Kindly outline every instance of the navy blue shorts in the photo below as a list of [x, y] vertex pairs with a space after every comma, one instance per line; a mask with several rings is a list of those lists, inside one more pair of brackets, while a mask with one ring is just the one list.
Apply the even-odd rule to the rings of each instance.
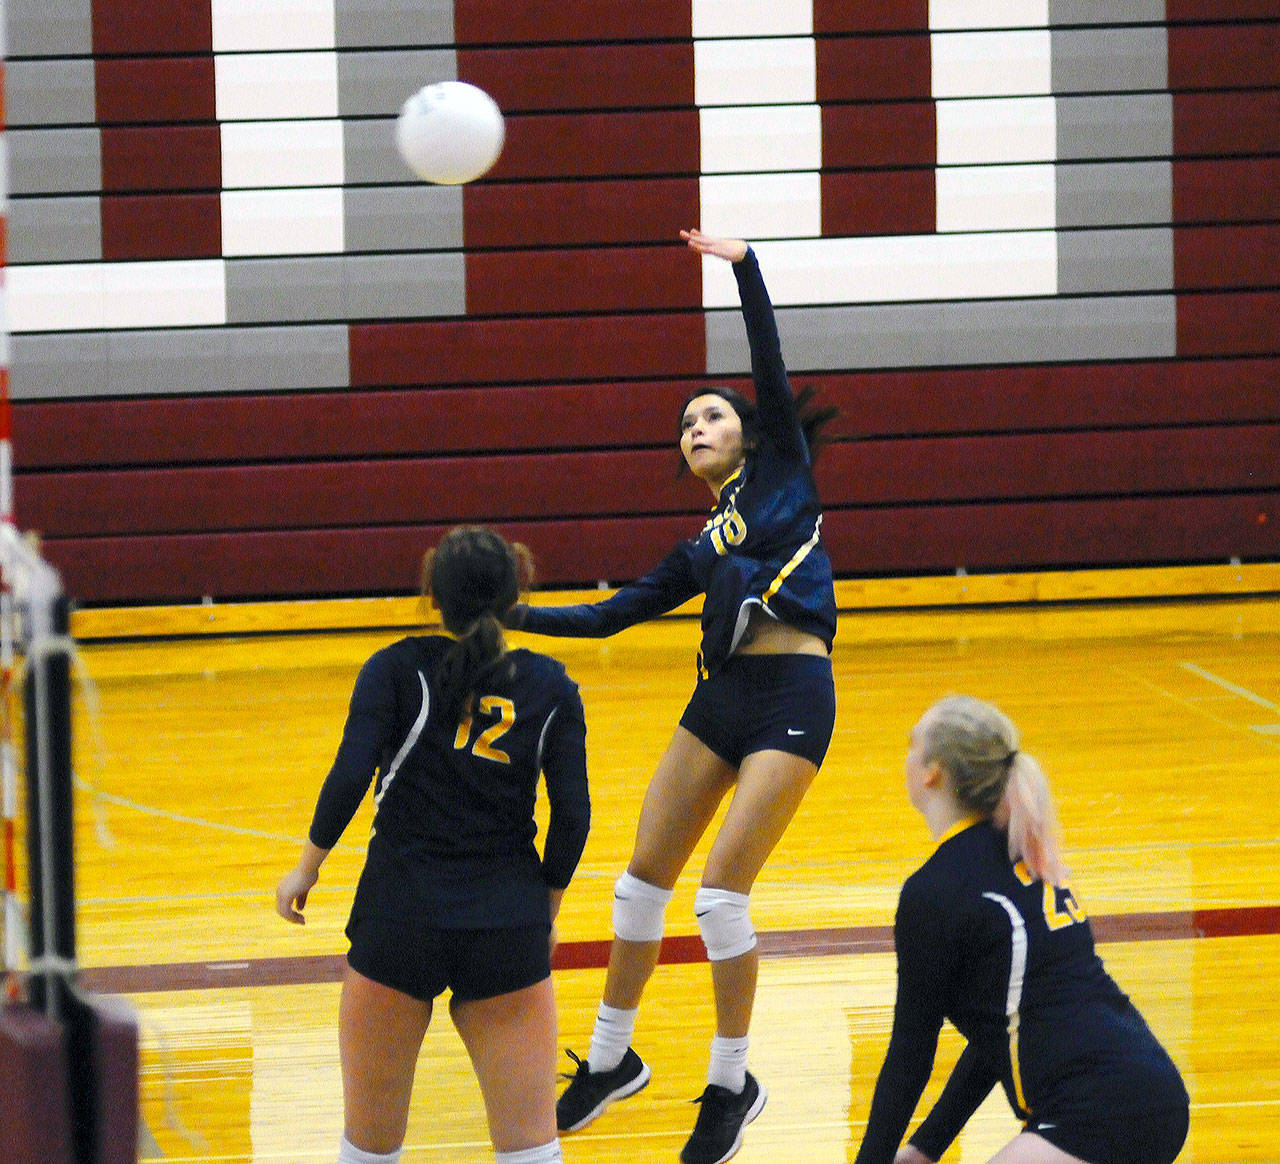
[[820, 767], [830, 743], [835, 720], [835, 691], [830, 657], [799, 654], [734, 655], [713, 675], [700, 679], [679, 724], [736, 769], [747, 755], [764, 750], [777, 750], [803, 757]]
[[485, 999], [517, 991], [538, 983], [550, 975], [550, 926], [545, 924], [487, 929], [445, 929], [409, 924], [403, 919], [371, 914], [352, 916], [345, 930], [351, 944], [347, 962], [355, 971], [376, 982], [427, 1002], [449, 988], [458, 1001]]
[[1172, 1164], [1184, 1145], [1189, 1129], [1189, 1109], [1185, 1103], [1162, 1112], [1128, 1114], [1123, 1119], [1080, 1126], [1048, 1124], [1042, 1126], [1034, 1118], [1025, 1128], [1063, 1151], [1093, 1164]]

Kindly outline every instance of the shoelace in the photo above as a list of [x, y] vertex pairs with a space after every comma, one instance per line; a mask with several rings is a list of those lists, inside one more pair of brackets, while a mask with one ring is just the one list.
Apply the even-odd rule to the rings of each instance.
[[589, 1070], [586, 1063], [570, 1049], [566, 1048], [565, 1052], [574, 1062], [576, 1066], [575, 1072], [571, 1073], [567, 1073], [563, 1072], [559, 1073], [559, 1078], [567, 1080], [573, 1080], [585, 1069]]

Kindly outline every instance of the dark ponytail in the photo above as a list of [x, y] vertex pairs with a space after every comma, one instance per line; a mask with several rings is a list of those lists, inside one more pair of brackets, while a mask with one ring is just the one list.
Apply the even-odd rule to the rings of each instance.
[[443, 656], [433, 680], [448, 718], [460, 720], [470, 713], [471, 699], [480, 680], [502, 659], [506, 648], [500, 619], [515, 604], [521, 590], [532, 583], [532, 557], [525, 546], [512, 544], [484, 526], [457, 527], [423, 557], [421, 592], [439, 608], [445, 627], [458, 639]]

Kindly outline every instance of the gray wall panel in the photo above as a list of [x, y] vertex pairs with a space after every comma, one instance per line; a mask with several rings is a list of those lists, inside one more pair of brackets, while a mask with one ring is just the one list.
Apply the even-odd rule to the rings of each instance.
[[59, 194], [96, 193], [102, 188], [100, 134], [96, 128], [14, 130], [6, 132], [9, 154], [10, 193], [14, 195], [55, 193]]
[[1172, 96], [1167, 93], [1094, 97], [1070, 96], [1057, 99], [1057, 150], [1059, 160], [1168, 158], [1172, 153]]
[[315, 321], [464, 315], [465, 311], [465, 259], [459, 252], [394, 256], [343, 256], [227, 261], [227, 316], [229, 324]]
[[396, 251], [430, 249], [457, 249], [463, 246], [463, 195], [461, 187], [415, 182], [411, 185], [388, 187], [348, 187], [344, 193], [344, 230], [345, 248], [348, 253], [367, 251]]
[[1104, 5], [1095, 0], [1049, 0], [1049, 20], [1053, 26], [1079, 24], [1084, 25], [1106, 24], [1110, 25], [1148, 23], [1157, 23], [1165, 21], [1165, 0], [1109, 0]]
[[335, 0], [337, 46], [341, 48], [375, 46], [452, 44], [454, 39], [454, 9], [452, 0]]
[[186, 329], [162, 331], [15, 336], [12, 343], [11, 388], [14, 399], [40, 399], [268, 391], [349, 387], [348, 329], [344, 326]]
[[343, 117], [384, 116], [397, 114], [406, 99], [426, 84], [457, 79], [456, 52], [451, 49], [444, 49], [363, 53], [342, 52], [338, 56], [339, 115]]
[[1079, 231], [1059, 231], [1058, 236], [1058, 268], [1059, 290], [1061, 294], [1124, 292], [1150, 290], [1173, 290], [1174, 283], [1172, 230], [1167, 227], [1147, 230]]
[[92, 0], [6, 0], [3, 6], [6, 29], [6, 54], [10, 61], [22, 57], [67, 56], [86, 56], [92, 53]]
[[395, 147], [394, 136], [394, 118], [382, 119], [350, 120], [343, 122], [345, 175], [347, 184], [403, 183], [409, 174]]
[[[777, 312], [784, 354], [793, 372], [807, 371], [1050, 361], [1171, 357], [1176, 354], [1176, 306], [1173, 296], [1099, 297], [811, 308], [783, 308]], [[708, 374], [740, 374], [750, 365], [738, 312], [713, 310], [707, 317]]]
[[8, 228], [9, 261], [15, 263], [53, 263], [101, 260], [101, 221], [99, 201], [96, 197], [70, 197], [66, 198], [16, 198], [9, 203]]
[[5, 113], [8, 127], [48, 125], [93, 124], [96, 116], [94, 67], [92, 61], [83, 59], [48, 61], [11, 61], [5, 67]]
[[1167, 33], [1164, 27], [1133, 27], [1120, 29], [1054, 30], [1051, 35], [1052, 69], [1052, 91], [1057, 94], [1150, 91], [1167, 89]]
[[1056, 172], [1056, 221], [1061, 228], [1113, 225], [1167, 224], [1172, 221], [1172, 167], [1169, 161], [1146, 162], [1082, 163], [1058, 165]]

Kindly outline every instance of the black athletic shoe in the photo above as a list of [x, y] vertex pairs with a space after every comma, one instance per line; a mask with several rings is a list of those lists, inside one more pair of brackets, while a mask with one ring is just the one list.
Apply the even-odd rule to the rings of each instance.
[[759, 1115], [767, 1099], [767, 1092], [748, 1071], [743, 1091], [735, 1094], [723, 1086], [709, 1084], [697, 1102], [701, 1107], [693, 1132], [679, 1156], [683, 1164], [720, 1164], [735, 1155], [741, 1146], [745, 1127]]
[[611, 1102], [631, 1096], [645, 1087], [650, 1080], [651, 1070], [632, 1049], [628, 1048], [619, 1066], [609, 1071], [591, 1072], [587, 1063], [571, 1051], [565, 1051], [577, 1065], [576, 1073], [570, 1076], [571, 1083], [560, 1096], [556, 1106], [557, 1126], [560, 1132], [578, 1131], [600, 1115]]

